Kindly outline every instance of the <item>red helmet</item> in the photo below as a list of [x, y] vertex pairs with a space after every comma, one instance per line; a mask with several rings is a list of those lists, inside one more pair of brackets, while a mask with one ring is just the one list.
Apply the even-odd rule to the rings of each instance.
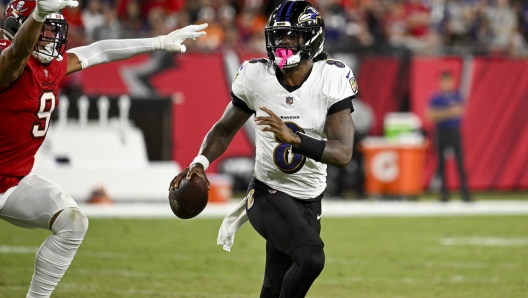
[[[48, 63], [54, 58], [59, 58], [64, 52], [66, 48], [67, 40], [68, 25], [63, 15], [58, 13], [48, 14], [43, 26], [42, 32], [36, 45], [33, 55], [43, 62]], [[27, 18], [31, 16], [36, 6], [36, 0], [11, 0], [6, 6], [4, 13], [4, 19], [2, 25], [3, 38], [12, 41], [15, 35]], [[46, 29], [48, 33], [45, 33]]]
[[36, 0], [11, 0], [6, 6], [4, 13], [2, 28], [3, 29], [4, 37], [9, 40], [12, 40], [14, 36], [22, 25], [25, 20], [31, 15], [36, 6]]

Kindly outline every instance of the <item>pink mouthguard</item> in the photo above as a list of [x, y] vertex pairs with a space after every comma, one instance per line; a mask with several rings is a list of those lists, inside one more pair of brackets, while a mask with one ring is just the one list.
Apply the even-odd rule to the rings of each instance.
[[281, 60], [278, 66], [278, 67], [282, 69], [288, 58], [292, 56], [293, 54], [292, 50], [284, 48], [278, 48], [277, 50], [276, 48], [275, 55], [279, 58], [281, 58]]

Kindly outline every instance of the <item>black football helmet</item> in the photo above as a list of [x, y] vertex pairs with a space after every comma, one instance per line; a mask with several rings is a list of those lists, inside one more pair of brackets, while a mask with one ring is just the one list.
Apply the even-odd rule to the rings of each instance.
[[[280, 67], [293, 67], [307, 60], [311, 60], [323, 51], [324, 37], [324, 22], [319, 12], [307, 1], [286, 1], [277, 7], [272, 13], [265, 28], [266, 44], [266, 48], [269, 59]], [[290, 43], [284, 42], [284, 39], [296, 40], [298, 42]]]
[[[63, 15], [58, 13], [52, 13], [47, 16], [43, 26], [42, 32], [36, 45], [33, 54], [37, 59], [43, 63], [49, 63], [55, 58], [60, 60], [66, 48], [67, 41], [68, 25]], [[12, 41], [15, 35], [27, 18], [31, 16], [36, 6], [36, 0], [11, 0], [6, 6], [4, 13], [4, 17], [1, 31], [5, 39]]]

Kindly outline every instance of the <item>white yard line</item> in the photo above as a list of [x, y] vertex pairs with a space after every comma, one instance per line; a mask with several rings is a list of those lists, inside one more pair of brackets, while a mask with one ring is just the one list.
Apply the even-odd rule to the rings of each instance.
[[[437, 202], [379, 201], [339, 201], [323, 200], [322, 208], [323, 212], [322, 217], [379, 217], [446, 216], [485, 215], [528, 215], [528, 201], [479, 201], [470, 203], [454, 202], [445, 203]], [[141, 203], [132, 202], [128, 203], [117, 203], [110, 205], [103, 205], [82, 203], [78, 206], [88, 217], [95, 218], [175, 218], [167, 202], [154, 201]], [[232, 200], [231, 202], [222, 204], [216, 203], [210, 203], [196, 219], [211, 218], [222, 218], [237, 206], [240, 200]]]
[[0, 254], [34, 254], [38, 251], [38, 247], [24, 246], [18, 246], [4, 245], [0, 245]]
[[528, 238], [514, 238], [492, 237], [471, 237], [467, 238], [443, 238], [439, 241], [441, 245], [452, 246], [484, 246], [507, 247], [519, 247], [528, 246]]

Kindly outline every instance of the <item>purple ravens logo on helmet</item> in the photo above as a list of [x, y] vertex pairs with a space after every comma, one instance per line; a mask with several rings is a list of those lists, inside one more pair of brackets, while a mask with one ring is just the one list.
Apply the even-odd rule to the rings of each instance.
[[321, 16], [320, 13], [313, 7], [311, 6], [309, 6], [305, 8], [304, 13], [299, 16], [298, 21], [299, 23], [311, 21], [314, 21], [319, 18], [320, 20]]

